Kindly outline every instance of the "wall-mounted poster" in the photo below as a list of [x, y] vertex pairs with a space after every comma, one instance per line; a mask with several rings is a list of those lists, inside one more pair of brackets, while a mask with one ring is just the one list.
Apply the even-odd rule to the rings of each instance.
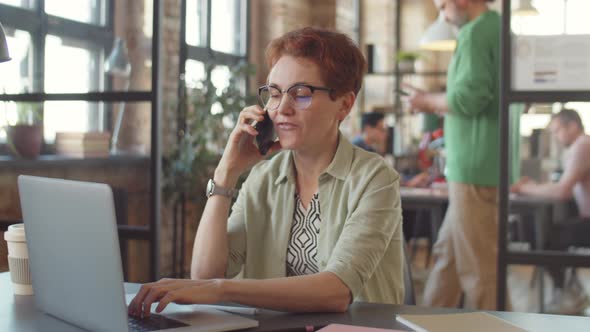
[[590, 90], [590, 35], [566, 35], [544, 36], [513, 36], [512, 90]]

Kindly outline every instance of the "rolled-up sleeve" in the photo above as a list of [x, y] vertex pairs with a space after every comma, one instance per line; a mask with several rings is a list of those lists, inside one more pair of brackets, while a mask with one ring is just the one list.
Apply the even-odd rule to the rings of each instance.
[[247, 241], [245, 219], [244, 202], [247, 198], [247, 180], [241, 188], [236, 202], [233, 204], [231, 214], [228, 220], [227, 238], [229, 251], [228, 264], [226, 268], [226, 278], [233, 278], [240, 272], [245, 261]]
[[499, 69], [496, 64], [499, 50], [491, 47], [494, 43], [482, 37], [472, 36], [467, 36], [463, 43], [461, 51], [458, 55], [459, 59], [456, 76], [448, 90], [447, 96], [447, 100], [449, 107], [451, 113], [463, 116], [476, 116], [485, 110], [489, 104], [493, 102], [494, 95], [497, 93], [497, 72]]
[[389, 246], [393, 236], [400, 226], [402, 221], [399, 191], [399, 176], [390, 168], [382, 164], [369, 178], [366, 186], [362, 189], [358, 203], [346, 221], [324, 271], [332, 272], [346, 284], [354, 299], [364, 287], [366, 283], [371, 277], [381, 261]]

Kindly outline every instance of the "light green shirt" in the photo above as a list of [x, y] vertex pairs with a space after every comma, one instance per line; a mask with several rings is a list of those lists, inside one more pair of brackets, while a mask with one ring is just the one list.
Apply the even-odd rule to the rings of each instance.
[[[319, 179], [319, 194], [321, 221], [318, 237], [317, 259], [319, 271], [331, 271], [348, 286], [355, 301], [402, 304], [404, 294], [403, 281], [402, 221], [398, 174], [377, 154], [368, 152], [354, 146], [340, 134], [339, 144], [334, 159]], [[243, 185], [228, 222], [229, 263], [227, 269], [227, 277], [234, 277], [243, 269], [243, 277], [257, 279], [286, 277], [286, 255], [293, 218], [296, 186], [292, 151], [282, 151], [270, 160], [261, 162], [254, 167]]]

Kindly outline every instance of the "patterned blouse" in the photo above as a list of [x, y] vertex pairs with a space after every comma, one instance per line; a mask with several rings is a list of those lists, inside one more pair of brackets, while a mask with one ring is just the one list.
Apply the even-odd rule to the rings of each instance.
[[320, 229], [320, 208], [319, 204], [318, 193], [315, 193], [307, 209], [305, 209], [301, 201], [299, 194], [295, 194], [295, 209], [294, 216], [289, 243], [287, 250], [287, 276], [293, 276], [314, 274], [319, 272], [317, 261], [317, 240]]

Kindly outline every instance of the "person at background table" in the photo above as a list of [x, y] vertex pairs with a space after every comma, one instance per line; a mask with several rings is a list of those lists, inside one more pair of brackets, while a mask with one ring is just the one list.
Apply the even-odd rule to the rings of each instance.
[[388, 136], [386, 127], [384, 123], [384, 114], [380, 112], [368, 112], [361, 115], [361, 134], [352, 139], [352, 144], [371, 152], [375, 152], [381, 155], [384, 155], [386, 147], [386, 141]]
[[498, 13], [489, 9], [486, 0], [434, 0], [436, 7], [445, 13], [446, 20], [459, 28], [456, 49], [448, 69], [446, 93], [428, 93], [408, 85], [403, 86], [411, 95], [403, 99], [412, 110], [444, 115], [444, 132], [446, 159], [446, 175], [449, 193], [449, 206], [436, 243], [433, 248], [434, 264], [426, 283], [424, 293], [424, 305], [429, 306], [457, 307], [462, 293], [465, 294], [465, 306], [469, 308], [496, 310], [497, 250], [497, 188], [499, 180], [499, 91], [501, 18]]
[[[170, 302], [183, 303], [212, 303], [226, 301], [283, 311], [308, 312], [343, 312], [354, 301], [401, 303], [404, 295], [403, 278], [402, 224], [398, 174], [378, 155], [353, 146], [339, 131], [339, 125], [349, 113], [361, 86], [366, 64], [362, 54], [352, 40], [341, 33], [308, 27], [290, 32], [272, 41], [266, 50], [266, 59], [270, 69], [266, 84], [259, 89], [264, 109], [256, 105], [244, 108], [231, 134], [212, 181], [218, 186], [232, 189], [241, 175], [253, 166], [230, 213], [231, 198], [221, 195], [210, 196], [206, 204], [195, 239], [191, 270], [192, 280], [165, 280], [144, 285], [128, 307], [132, 315], [148, 314], [150, 304], [159, 300], [158, 311]], [[271, 148], [271, 153], [283, 150], [269, 160], [259, 153], [253, 141], [258, 133], [251, 123], [262, 120], [266, 110], [269, 114], [279, 139]], [[242, 279], [229, 279], [241, 272]]]
[[[557, 182], [538, 183], [525, 176], [510, 188], [515, 193], [561, 200], [574, 199], [579, 210], [579, 219], [553, 224], [549, 245], [549, 249], [560, 250], [567, 250], [569, 246], [590, 247], [590, 136], [585, 134], [583, 124], [579, 115], [575, 110], [565, 109], [554, 115], [548, 128], [559, 144], [566, 148], [562, 156], [563, 173]], [[554, 284], [553, 296], [546, 308], [546, 312], [562, 314], [577, 314], [582, 310], [588, 299], [586, 292], [575, 277], [571, 278], [566, 285], [565, 269], [559, 268], [550, 270]]]
[[[354, 137], [351, 143], [369, 152], [375, 152], [381, 155], [384, 155], [388, 138], [387, 129], [384, 122], [384, 114], [381, 112], [372, 112], [363, 113], [361, 117], [361, 124], [362, 130], [361, 134]], [[402, 175], [400, 178], [400, 185], [414, 187], [425, 187], [429, 182], [429, 176], [425, 169], [421, 168], [421, 172], [406, 179]]]

